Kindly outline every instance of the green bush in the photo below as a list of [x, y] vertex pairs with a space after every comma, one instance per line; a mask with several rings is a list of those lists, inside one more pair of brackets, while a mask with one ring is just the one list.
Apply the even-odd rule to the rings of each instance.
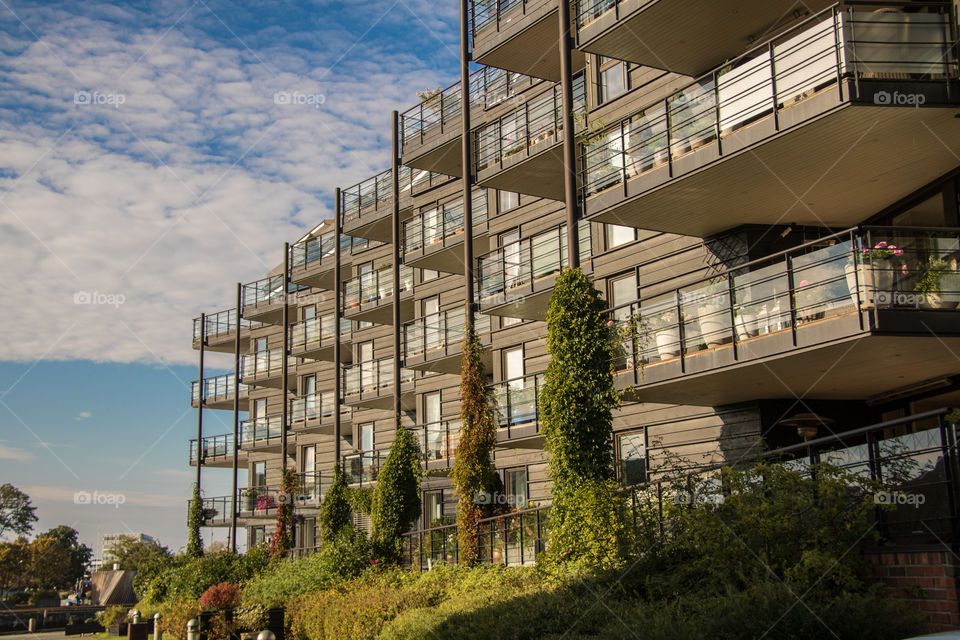
[[209, 587], [224, 582], [243, 584], [260, 574], [267, 566], [269, 562], [268, 554], [263, 546], [258, 546], [241, 555], [228, 552], [216, 553], [209, 553], [198, 558], [181, 557], [175, 566], [168, 568], [157, 574], [144, 591], [141, 598], [145, 602], [155, 604], [167, 601], [198, 600]]
[[189, 621], [198, 616], [201, 610], [199, 603], [195, 600], [173, 600], [163, 604], [159, 610], [161, 614], [160, 627], [165, 638], [172, 638], [176, 640], [183, 640], [186, 636], [186, 626]]
[[399, 561], [402, 551], [402, 536], [419, 517], [421, 504], [420, 490], [421, 482], [420, 451], [410, 431], [398, 423], [395, 437], [385, 461], [378, 474], [371, 505], [372, 544], [377, 555], [388, 561]]
[[102, 626], [106, 628], [115, 624], [126, 621], [129, 610], [127, 606], [116, 605], [109, 606], [96, 614], [97, 620]]
[[199, 557], [203, 555], [203, 543], [200, 530], [203, 523], [203, 506], [199, 483], [194, 483], [192, 497], [188, 511], [188, 529], [186, 555], [190, 557]]
[[345, 479], [338, 462], [334, 466], [333, 473], [334, 479], [321, 505], [319, 512], [319, 520], [322, 540], [330, 540], [336, 538], [346, 526], [352, 528], [351, 517], [351, 507], [348, 497], [348, 490]]
[[369, 515], [372, 509], [373, 487], [356, 487], [358, 488], [347, 489], [347, 500], [353, 512]]

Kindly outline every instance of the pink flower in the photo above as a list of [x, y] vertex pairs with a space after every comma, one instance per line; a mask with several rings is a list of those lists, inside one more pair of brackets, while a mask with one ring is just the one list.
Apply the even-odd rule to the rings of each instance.
[[801, 288], [809, 286], [810, 283], [806, 280], [802, 280], [799, 284], [799, 288], [800, 286]]
[[609, 320], [607, 323], [607, 327], [615, 325], [613, 320]]
[[886, 247], [888, 243], [885, 241], [881, 241], [876, 244], [875, 247], [877, 249], [885, 248]]
[[904, 251], [901, 249], [897, 249], [893, 251], [893, 253], [896, 257], [897, 256], [903, 255]]
[[909, 270], [906, 264], [903, 264], [901, 270], [902, 274], [905, 275], [909, 275]]

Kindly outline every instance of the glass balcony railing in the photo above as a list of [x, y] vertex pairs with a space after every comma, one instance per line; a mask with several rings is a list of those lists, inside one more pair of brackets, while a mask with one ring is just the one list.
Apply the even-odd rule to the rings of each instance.
[[[553, 89], [527, 101], [518, 109], [475, 131], [475, 162], [477, 171], [482, 171], [499, 163], [513, 155], [535, 147], [541, 143], [556, 142], [556, 137], [562, 130], [562, 110], [561, 89], [558, 84]], [[585, 107], [585, 84], [582, 74], [574, 78], [574, 110], [576, 114], [583, 114]]]
[[[335, 231], [329, 231], [290, 246], [290, 260], [292, 268], [307, 266], [314, 262], [333, 258], [336, 252]], [[341, 252], [346, 255], [355, 249], [365, 248], [370, 245], [370, 241], [341, 234], [340, 242]]]
[[790, 108], [814, 94], [830, 89], [835, 91], [844, 79], [935, 80], [957, 77], [949, 30], [949, 10], [938, 5], [918, 5], [918, 13], [842, 11], [838, 5], [819, 13], [778, 38], [705, 75], [661, 101], [647, 106], [585, 145], [582, 164], [582, 193], [588, 197], [673, 162], [678, 158], [708, 145], [717, 145], [722, 155], [724, 139], [749, 126]]
[[[276, 348], [266, 351], [262, 351], [251, 354], [246, 354], [242, 355], [241, 364], [241, 379], [267, 375], [280, 375], [282, 370], [283, 356], [283, 348]], [[296, 356], [288, 356], [288, 367], [296, 367]]]
[[517, 427], [534, 426], [538, 419], [538, 407], [539, 395], [544, 379], [542, 374], [535, 374], [502, 382], [492, 386], [492, 399], [495, 416], [499, 428], [510, 430]]
[[[422, 251], [427, 247], [462, 234], [464, 230], [464, 213], [463, 198], [435, 207], [403, 223], [403, 247], [405, 253]], [[487, 220], [487, 189], [474, 189], [472, 193], [472, 218], [475, 225]]]
[[[248, 308], [254, 308], [263, 305], [281, 304], [285, 299], [282, 275], [278, 275], [243, 285], [242, 296], [243, 309], [246, 313]], [[288, 305], [295, 301], [289, 297], [295, 298], [298, 292], [305, 291], [310, 288], [290, 283], [287, 288]]]
[[472, 39], [475, 39], [487, 32], [496, 32], [501, 30], [508, 24], [518, 19], [527, 12], [533, 11], [550, 4], [557, 6], [553, 0], [470, 0], [470, 18]]
[[426, 464], [443, 460], [453, 461], [459, 440], [460, 432], [460, 419], [452, 420], [443, 420], [414, 427], [411, 430], [416, 438]]
[[[479, 293], [481, 301], [494, 296], [508, 294], [513, 290], [523, 287], [530, 287], [538, 280], [558, 274], [562, 268], [568, 265], [566, 227], [560, 226], [522, 240], [511, 243], [479, 258]], [[589, 223], [580, 220], [579, 244], [581, 260], [588, 260], [591, 256], [591, 236]]]
[[[232, 496], [217, 496], [215, 497], [203, 497], [201, 501], [203, 513], [203, 521], [208, 524], [217, 523], [221, 523], [225, 524], [231, 521], [232, 510], [234, 507]], [[193, 501], [188, 499], [188, 513]]]
[[850, 230], [747, 265], [642, 302], [621, 306], [611, 311], [617, 348], [616, 371], [632, 370], [651, 363], [688, 357], [717, 346], [739, 344], [777, 334], [794, 332], [799, 328], [851, 314], [888, 309], [904, 310], [953, 311], [960, 305], [960, 230], [867, 227]]
[[[388, 393], [392, 391], [394, 366], [392, 356], [372, 361], [356, 363], [351, 366], [345, 366], [343, 370], [345, 396]], [[414, 378], [414, 371], [401, 367], [401, 383], [411, 382]]]
[[[233, 455], [234, 441], [232, 434], [222, 434], [224, 435], [206, 436], [201, 439], [200, 455], [202, 460], [209, 458]], [[197, 461], [198, 448], [197, 447], [197, 439], [190, 439], [190, 463], [194, 465]]]
[[[460, 306], [453, 309], [418, 318], [405, 324], [403, 328], [404, 354], [407, 359], [427, 356], [432, 352], [449, 348], [459, 348], [464, 339], [465, 323], [465, 309]], [[475, 328], [478, 335], [490, 334], [490, 317], [482, 314], [475, 314]]]
[[[291, 332], [291, 350], [297, 352], [328, 345], [332, 343], [336, 337], [335, 326], [335, 314], [328, 314], [323, 316], [303, 320], [294, 325]], [[352, 322], [341, 317], [340, 326], [340, 336], [342, 340], [348, 341], [352, 330]]]
[[[235, 376], [232, 373], [204, 379], [202, 382], [203, 400], [209, 400], [232, 397], [234, 392], [234, 380]], [[193, 380], [191, 388], [191, 397], [194, 404], [200, 400], [201, 383]], [[241, 395], [248, 391], [248, 386], [241, 383], [237, 386]]]
[[[382, 302], [391, 299], [393, 290], [393, 268], [389, 264], [380, 269], [361, 274], [345, 282], [345, 303], [347, 311], [365, 304]], [[412, 291], [413, 285], [413, 269], [401, 264], [400, 271], [400, 294]]]
[[[204, 324], [202, 332], [207, 339], [234, 333], [237, 325], [237, 313], [236, 309], [231, 309], [212, 314], [206, 315], [201, 323], [201, 318], [195, 318], [193, 321], [193, 338], [196, 342], [200, 339], [201, 331], [201, 324]], [[240, 326], [241, 330], [250, 328], [260, 324], [244, 319], [240, 319]]]
[[341, 467], [348, 485], [358, 485], [362, 486], [371, 484], [376, 481], [378, 474], [386, 455], [378, 451], [359, 451], [343, 456]]
[[281, 439], [283, 430], [281, 417], [275, 415], [274, 417], [260, 418], [247, 420], [240, 422], [240, 449], [253, 449], [260, 446], [265, 446], [276, 443]]
[[[290, 399], [290, 419], [293, 424], [330, 418], [334, 416], [335, 402], [335, 396], [333, 392], [323, 392]], [[350, 407], [341, 404], [341, 415], [350, 414]]]

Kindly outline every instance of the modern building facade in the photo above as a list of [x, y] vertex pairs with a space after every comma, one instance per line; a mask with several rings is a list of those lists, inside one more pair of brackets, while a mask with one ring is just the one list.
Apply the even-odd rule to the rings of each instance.
[[[319, 544], [315, 518], [335, 462], [340, 461], [351, 486], [372, 486], [394, 435], [397, 413], [421, 444], [424, 471], [422, 530], [453, 522], [456, 502], [448, 475], [458, 440], [460, 349], [471, 291], [498, 427], [495, 460], [511, 507], [533, 509], [551, 502], [536, 400], [547, 364], [545, 315], [554, 279], [564, 265], [579, 264], [608, 298], [616, 348], [615, 377], [625, 402], [615, 413], [612, 458], [625, 488], [652, 482], [669, 459], [693, 470], [844, 432], [842, 462], [873, 466], [885, 446], [904, 447], [919, 461], [910, 482], [933, 488], [953, 510], [952, 441], [939, 411], [960, 401], [960, 218], [960, 100], [956, 9], [950, 2], [848, 2], [625, 0], [464, 0], [462, 28], [469, 38], [462, 80], [399, 114], [394, 123], [395, 150], [381, 173], [339, 190], [335, 219], [326, 220], [284, 250], [282, 263], [258, 281], [239, 286], [233, 308], [194, 320], [193, 346], [200, 352], [201, 377], [192, 390], [200, 431], [190, 447], [190, 465], [233, 469], [240, 485], [232, 496], [204, 496], [206, 524], [245, 531], [248, 546], [270, 538], [283, 465], [300, 473], [294, 546], [306, 551]], [[953, 539], [953, 511], [928, 532], [905, 520], [898, 535], [918, 545]], [[203, 353], [235, 353], [235, 374], [203, 379]], [[202, 427], [203, 410], [234, 411], [234, 433], [208, 434]]]

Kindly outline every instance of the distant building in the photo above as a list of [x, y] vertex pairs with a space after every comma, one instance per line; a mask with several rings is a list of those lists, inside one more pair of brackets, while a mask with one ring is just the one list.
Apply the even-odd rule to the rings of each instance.
[[102, 559], [100, 563], [101, 566], [109, 568], [112, 563], [116, 561], [116, 557], [113, 553], [113, 549], [124, 539], [131, 539], [139, 542], [159, 544], [159, 540], [153, 537], [143, 533], [109, 533], [102, 536]]

